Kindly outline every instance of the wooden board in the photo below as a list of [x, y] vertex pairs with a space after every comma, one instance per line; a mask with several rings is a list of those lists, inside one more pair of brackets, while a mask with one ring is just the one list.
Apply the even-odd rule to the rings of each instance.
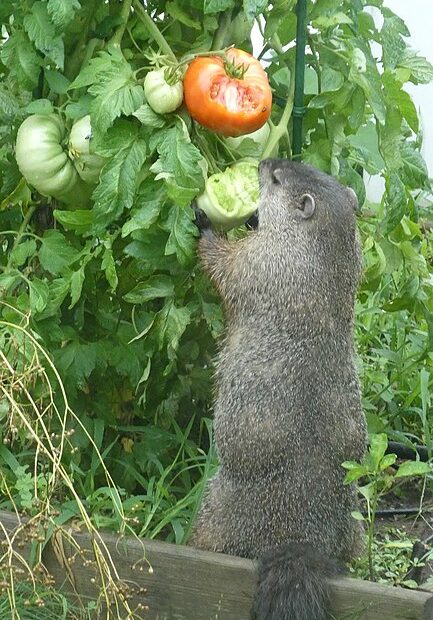
[[[140, 615], [147, 620], [249, 620], [249, 610], [256, 577], [254, 562], [245, 559], [195, 550], [191, 548], [165, 543], [145, 540], [141, 542], [130, 538], [120, 538], [105, 532], [102, 539], [113, 558], [120, 579], [139, 588], [147, 588], [147, 594], [133, 597], [130, 602], [132, 609], [140, 602], [146, 604], [149, 609]], [[431, 593], [389, 587], [359, 580], [345, 578], [332, 581], [332, 614], [338, 620], [433, 620], [433, 597]], [[44, 562], [61, 589], [71, 592], [75, 589], [82, 599], [95, 598], [100, 591], [97, 583], [92, 582], [96, 574], [91, 565], [85, 565], [79, 557], [71, 564], [60, 560], [50, 544], [44, 551]], [[86, 550], [85, 557], [92, 560], [92, 540], [88, 533], [74, 533], [74, 538], [81, 548]], [[0, 521], [9, 532], [17, 526], [17, 518], [12, 513], [0, 512]], [[72, 548], [69, 542], [63, 541], [63, 551], [66, 558], [72, 556]], [[72, 588], [68, 573], [74, 582]]]

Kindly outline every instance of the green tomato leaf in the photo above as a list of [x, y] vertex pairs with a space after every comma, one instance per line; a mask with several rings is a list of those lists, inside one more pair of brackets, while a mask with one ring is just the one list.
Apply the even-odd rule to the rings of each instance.
[[233, 8], [235, 4], [235, 0], [204, 0], [204, 4], [203, 8], [204, 14], [211, 14], [221, 12]]
[[326, 14], [319, 16], [313, 20], [313, 26], [320, 29], [325, 29], [334, 27], [340, 24], [352, 24], [353, 22], [351, 18], [346, 14], [342, 12], [337, 12], [335, 13], [326, 15]]
[[77, 0], [48, 0], [47, 5], [47, 9], [53, 23], [62, 31], [74, 18], [75, 12], [81, 8], [80, 2]]
[[63, 70], [64, 60], [64, 48], [63, 41], [56, 33], [55, 28], [49, 17], [46, 3], [38, 0], [32, 6], [30, 12], [25, 15], [23, 21], [24, 27], [30, 39], [34, 44], [36, 48], [55, 63], [57, 67]]
[[395, 475], [395, 478], [399, 478], [413, 476], [420, 476], [432, 473], [432, 466], [428, 463], [417, 461], [406, 461], [399, 466], [398, 470]]
[[44, 74], [48, 84], [53, 93], [60, 94], [66, 94], [70, 85], [70, 82], [61, 72], [48, 69], [44, 69]]
[[53, 214], [55, 219], [67, 230], [71, 230], [78, 234], [84, 234], [89, 232], [92, 227], [94, 219], [93, 211], [89, 210], [75, 210], [71, 211], [67, 210], [64, 211], [60, 210], [54, 210]]
[[147, 151], [146, 144], [143, 140], [136, 140], [131, 147], [120, 150], [103, 168], [100, 175], [100, 182], [92, 194], [95, 202], [93, 209], [94, 219], [93, 228], [94, 232], [101, 232], [126, 209], [131, 209], [136, 191], [136, 183], [138, 175], [145, 160]]
[[43, 311], [47, 304], [49, 295], [49, 289], [47, 283], [39, 279], [35, 278], [29, 282], [29, 287], [30, 307], [31, 311], [35, 313], [39, 313]]
[[170, 276], [163, 275], [151, 276], [147, 281], [138, 284], [128, 293], [123, 298], [129, 303], [140, 304], [159, 298], [173, 297], [174, 291], [174, 286]]
[[40, 263], [44, 269], [54, 275], [58, 275], [69, 270], [72, 263], [80, 257], [80, 252], [70, 246], [62, 233], [58, 230], [47, 230], [44, 234], [38, 254]]
[[23, 241], [16, 246], [10, 254], [10, 258], [12, 266], [19, 267], [23, 265], [27, 260], [30, 257], [36, 252], [36, 243], [34, 239], [28, 239]]
[[32, 90], [38, 83], [38, 81], [42, 60], [34, 49], [25, 32], [16, 29], [0, 49], [0, 59], [9, 70], [12, 77], [19, 83], [21, 87], [27, 90]]
[[401, 84], [394, 74], [389, 71], [385, 71], [382, 76], [382, 80], [387, 100], [390, 106], [396, 106], [400, 111], [413, 131], [417, 133], [419, 129], [419, 121], [416, 108], [409, 94], [403, 90]]
[[172, 18], [178, 21], [188, 27], [192, 28], [196, 30], [201, 30], [202, 25], [199, 21], [192, 18], [178, 3], [173, 1], [166, 2], [166, 9]]
[[185, 307], [176, 307], [174, 302], [170, 301], [164, 305], [163, 309], [157, 315], [156, 321], [159, 328], [158, 333], [159, 347], [160, 351], [165, 345], [173, 351], [176, 351], [179, 345], [179, 341], [183, 334], [191, 319], [191, 315], [189, 309]]
[[165, 125], [165, 121], [164, 117], [154, 112], [150, 106], [147, 103], [143, 103], [133, 114], [143, 125], [155, 128], [160, 128]]
[[406, 141], [402, 144], [401, 151], [403, 165], [400, 174], [402, 182], [411, 189], [427, 187], [429, 175], [425, 161], [415, 144]]
[[201, 153], [191, 142], [187, 128], [183, 120], [177, 117], [175, 127], [157, 133], [152, 136], [151, 145], [156, 146], [160, 158], [149, 168], [156, 174], [156, 179], [163, 179], [167, 185], [167, 192], [174, 202], [181, 206], [187, 206], [196, 195], [204, 189], [205, 179], [205, 169], [206, 163]]
[[407, 200], [405, 187], [397, 172], [391, 172], [386, 182], [386, 192], [385, 196], [386, 204], [386, 216], [384, 221], [382, 224], [384, 234], [387, 234], [397, 226], [405, 214], [407, 207]]
[[169, 238], [165, 247], [165, 255], [176, 254], [180, 264], [186, 266], [195, 254], [196, 244], [196, 238], [198, 234], [197, 228], [193, 223], [194, 215], [191, 207], [181, 207], [177, 205], [173, 205], [170, 209], [167, 221], [162, 224], [163, 228], [170, 231]]
[[115, 262], [113, 256], [112, 250], [108, 248], [105, 248], [104, 252], [101, 266], [105, 273], [106, 279], [110, 286], [112, 291], [116, 290], [118, 283], [118, 278], [116, 270]]
[[72, 274], [70, 282], [71, 303], [68, 309], [70, 309], [77, 303], [81, 296], [82, 289], [85, 278], [84, 264], [83, 266]]
[[5, 85], [0, 84], [0, 119], [8, 124], [10, 121], [15, 120], [20, 117], [20, 105], [18, 99], [7, 89]]
[[406, 48], [405, 52], [397, 65], [401, 68], [406, 69], [410, 72], [409, 80], [416, 84], [425, 84], [430, 83], [433, 79], [433, 65], [423, 57], [420, 56], [413, 50]]
[[69, 89], [81, 88], [88, 85], [88, 92], [95, 97], [90, 106], [90, 111], [92, 118], [92, 127], [103, 135], [116, 119], [121, 115], [129, 116], [139, 108], [144, 102], [144, 89], [136, 80], [132, 69], [120, 50], [112, 47], [109, 52], [105, 51], [99, 52], [99, 56], [91, 60], [72, 83]]
[[27, 113], [32, 114], [36, 114], [47, 115], [53, 113], [53, 106], [51, 101], [47, 99], [38, 99], [31, 102], [27, 105], [25, 109]]
[[152, 179], [148, 184], [141, 188], [139, 193], [134, 202], [135, 207], [131, 214], [133, 216], [122, 226], [122, 237], [125, 237], [136, 230], [146, 230], [158, 219], [162, 205], [165, 199], [165, 195]]
[[385, 17], [381, 32], [383, 52], [383, 61], [384, 69], [395, 69], [395, 68], [403, 56], [406, 46], [402, 36], [410, 36], [410, 34], [402, 19], [393, 14], [391, 16]]
[[266, 8], [268, 4], [268, 0], [243, 0], [243, 6], [244, 12], [249, 22], [252, 23], [259, 14], [263, 13]]
[[367, 459], [368, 464], [370, 471], [374, 472], [378, 470], [379, 465], [385, 454], [388, 445], [388, 441], [386, 433], [381, 433], [379, 434], [375, 434], [370, 436], [370, 440], [369, 453]]

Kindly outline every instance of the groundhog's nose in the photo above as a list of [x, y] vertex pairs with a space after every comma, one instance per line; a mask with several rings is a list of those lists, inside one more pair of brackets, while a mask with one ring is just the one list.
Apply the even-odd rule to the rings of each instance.
[[259, 173], [261, 174], [272, 171], [272, 170], [280, 165], [283, 160], [272, 158], [268, 158], [263, 160], [259, 163]]

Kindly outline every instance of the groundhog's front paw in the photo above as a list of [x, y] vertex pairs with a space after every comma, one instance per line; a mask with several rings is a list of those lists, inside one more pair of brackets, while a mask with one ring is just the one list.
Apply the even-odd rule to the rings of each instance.
[[197, 207], [195, 200], [191, 205], [195, 214], [195, 223], [199, 230], [202, 232], [212, 229], [212, 225], [208, 217], [204, 211]]

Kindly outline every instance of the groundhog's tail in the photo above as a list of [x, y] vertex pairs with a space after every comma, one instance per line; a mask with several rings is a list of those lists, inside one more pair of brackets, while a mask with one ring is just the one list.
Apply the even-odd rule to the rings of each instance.
[[252, 614], [252, 620], [325, 620], [329, 617], [327, 612], [329, 595], [328, 591], [327, 580], [342, 571], [337, 563], [321, 555], [319, 550], [310, 543], [301, 543], [291, 542], [280, 546], [268, 552], [259, 560], [258, 577], [258, 584], [253, 603]]

